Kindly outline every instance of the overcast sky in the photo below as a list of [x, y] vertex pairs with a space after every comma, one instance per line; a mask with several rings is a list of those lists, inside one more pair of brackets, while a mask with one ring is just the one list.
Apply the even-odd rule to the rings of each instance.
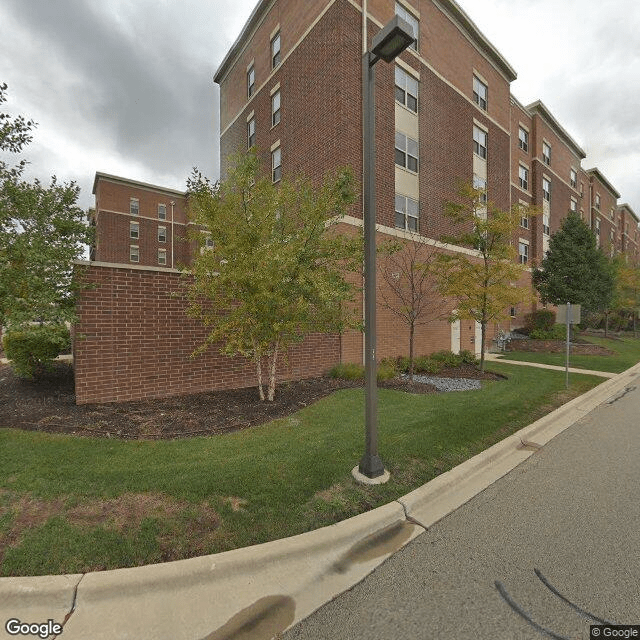
[[[93, 204], [91, 189], [96, 170], [182, 190], [193, 165], [215, 179], [218, 173], [218, 87], [212, 83], [214, 72], [250, 14], [258, 0], [0, 0], [0, 81], [10, 85], [5, 111], [28, 116], [40, 123], [25, 155], [31, 163], [28, 175], [47, 181], [50, 175], [77, 181], [82, 190], [80, 205], [85, 209]], [[636, 0], [458, 0], [461, 6], [519, 74], [511, 90], [524, 105], [540, 98], [588, 155], [583, 167], [598, 166], [630, 205], [640, 214], [640, 2]]]

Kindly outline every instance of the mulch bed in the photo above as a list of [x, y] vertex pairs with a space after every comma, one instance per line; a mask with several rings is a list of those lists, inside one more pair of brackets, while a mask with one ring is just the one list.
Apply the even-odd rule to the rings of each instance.
[[[73, 369], [66, 363], [56, 363], [54, 371], [35, 381], [28, 381], [15, 377], [9, 365], [0, 365], [0, 427], [55, 433], [123, 439], [164, 439], [225, 433], [261, 424], [277, 418], [285, 417], [339, 389], [361, 387], [363, 383], [340, 380], [324, 377], [279, 384], [273, 402], [260, 402], [256, 388], [219, 391], [144, 401], [82, 405], [75, 405]], [[380, 384], [379, 387], [415, 393], [438, 393], [434, 386], [395, 379]], [[472, 364], [446, 370], [436, 375], [440, 377], [464, 377], [478, 379], [500, 379], [498, 375], [490, 373], [481, 374]]]

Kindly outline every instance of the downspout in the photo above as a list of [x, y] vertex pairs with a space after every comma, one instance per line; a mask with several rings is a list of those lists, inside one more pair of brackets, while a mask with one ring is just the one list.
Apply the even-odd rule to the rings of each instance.
[[171, 207], [171, 268], [174, 269], [174, 209], [175, 201], [170, 201]]

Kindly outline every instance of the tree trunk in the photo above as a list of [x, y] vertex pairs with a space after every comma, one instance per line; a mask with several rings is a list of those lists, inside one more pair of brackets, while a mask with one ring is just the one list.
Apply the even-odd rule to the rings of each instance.
[[276, 368], [278, 352], [279, 341], [276, 341], [274, 347], [270, 364], [269, 379], [268, 394], [267, 398], [269, 402], [272, 402], [274, 398], [276, 382]]
[[636, 315], [637, 315], [635, 311], [633, 313], [633, 330], [634, 338], [637, 338], [637, 334]]
[[480, 347], [481, 351], [480, 358], [480, 373], [484, 373], [485, 356], [484, 351], [485, 338], [486, 334], [486, 329], [487, 321], [483, 319], [481, 323], [481, 342]]
[[414, 379], [414, 334], [415, 330], [414, 323], [410, 323], [410, 333], [409, 356], [409, 374], [410, 382], [413, 383]]
[[257, 370], [257, 376], [259, 395], [261, 401], [265, 401], [264, 389], [263, 391], [262, 380], [261, 355], [258, 351], [254, 341], [254, 356], [256, 364]]
[[609, 311], [605, 311], [605, 330], [604, 337], [607, 338], [608, 336], [609, 315]]

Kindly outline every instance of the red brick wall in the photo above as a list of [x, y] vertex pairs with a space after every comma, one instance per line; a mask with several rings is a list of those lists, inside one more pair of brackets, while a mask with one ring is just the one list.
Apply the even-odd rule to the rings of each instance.
[[[206, 333], [201, 323], [185, 316], [186, 299], [182, 294], [184, 282], [179, 274], [146, 269], [89, 265], [86, 269], [86, 281], [94, 286], [82, 292], [78, 306], [79, 321], [75, 333], [74, 355], [76, 384], [76, 403], [81, 404], [156, 398], [221, 389], [256, 386], [255, 366], [243, 358], [230, 358], [221, 354], [214, 345], [204, 354], [194, 359], [189, 356], [204, 340]], [[290, 349], [288, 361], [281, 357], [278, 372], [278, 381], [306, 378], [323, 374], [340, 359], [340, 340], [339, 336], [315, 334]]]

